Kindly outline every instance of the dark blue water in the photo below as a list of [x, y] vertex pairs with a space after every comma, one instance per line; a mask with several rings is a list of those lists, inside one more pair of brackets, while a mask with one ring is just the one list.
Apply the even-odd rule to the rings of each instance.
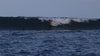
[[0, 31], [0, 56], [100, 56], [100, 30], [45, 30], [37, 31], [33, 30], [19, 31], [20, 30], [16, 31], [18, 30], [14, 31], [16, 30], [9, 31], [5, 30], [6, 31], [2, 30], [4, 31]]

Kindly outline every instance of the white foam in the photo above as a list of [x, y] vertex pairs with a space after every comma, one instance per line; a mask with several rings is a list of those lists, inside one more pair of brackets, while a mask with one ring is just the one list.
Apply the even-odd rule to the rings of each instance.
[[52, 20], [52, 24], [51, 22], [52, 26], [55, 26], [63, 24], [68, 24], [72, 21], [79, 22], [88, 22], [90, 20], [97, 20], [95, 19], [79, 19], [75, 18], [77, 19], [69, 18], [56, 18], [44, 17], [40, 17], [42, 18], [38, 18], [43, 21], [45, 20], [48, 21], [48, 20]]

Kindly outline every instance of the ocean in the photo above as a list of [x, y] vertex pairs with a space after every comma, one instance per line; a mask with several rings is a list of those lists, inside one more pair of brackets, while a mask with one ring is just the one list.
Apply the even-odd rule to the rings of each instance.
[[0, 30], [0, 56], [100, 56], [100, 30]]

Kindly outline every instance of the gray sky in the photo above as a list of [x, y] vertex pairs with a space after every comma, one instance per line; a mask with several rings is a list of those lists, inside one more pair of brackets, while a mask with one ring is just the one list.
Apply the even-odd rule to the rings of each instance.
[[41, 16], [52, 17], [50, 16], [54, 17], [52, 16], [59, 17], [64, 17], [62, 16], [66, 17], [64, 16], [69, 17], [74, 17], [89, 18], [100, 18], [100, 0], [0, 0], [0, 16]]

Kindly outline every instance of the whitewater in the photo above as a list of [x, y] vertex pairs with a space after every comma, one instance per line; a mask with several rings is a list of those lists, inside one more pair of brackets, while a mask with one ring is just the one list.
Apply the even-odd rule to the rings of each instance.
[[46, 17], [39, 17], [40, 20], [45, 21], [46, 20], [47, 21], [52, 20], [51, 24], [52, 22], [52, 26], [56, 26], [64, 24], [70, 24], [72, 22], [70, 21], [81, 22], [89, 22], [90, 20], [95, 21], [98, 19], [86, 19], [74, 18], [65, 18], [67, 17], [63, 18], [59, 17], [59, 18], [50, 17], [44, 18]]

